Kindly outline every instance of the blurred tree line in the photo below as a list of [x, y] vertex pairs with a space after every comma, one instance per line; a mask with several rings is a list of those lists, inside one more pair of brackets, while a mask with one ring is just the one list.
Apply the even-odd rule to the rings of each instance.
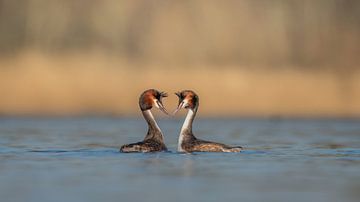
[[278, 68], [292, 66], [297, 66], [303, 68], [324, 68], [354, 70], [360, 65], [360, 0], [302, 0], [298, 1], [280, 0], [226, 0], [222, 1], [210, 0], [183, 0], [177, 1], [155, 0], [136, 0], [132, 1], [116, 0], [0, 0], [0, 56], [15, 54], [23, 50], [38, 50], [55, 54], [72, 52], [103, 51], [120, 57], [143, 62], [184, 64], [232, 64], [246, 66], [260, 66], [270, 68]]

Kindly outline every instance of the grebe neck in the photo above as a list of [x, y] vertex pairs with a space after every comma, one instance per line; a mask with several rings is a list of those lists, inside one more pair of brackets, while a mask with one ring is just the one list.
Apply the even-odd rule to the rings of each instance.
[[182, 127], [181, 130], [178, 141], [178, 150], [179, 152], [183, 152], [182, 145], [185, 141], [193, 139], [195, 139], [195, 138], [192, 132], [192, 124], [196, 115], [197, 109], [196, 107], [194, 110], [189, 109]]
[[155, 139], [161, 142], [165, 141], [164, 140], [162, 132], [155, 119], [151, 111], [149, 110], [144, 110], [146, 111], [142, 111], [144, 118], [148, 124], [148, 131], [147, 135], [146, 135], [144, 140], [153, 139]]

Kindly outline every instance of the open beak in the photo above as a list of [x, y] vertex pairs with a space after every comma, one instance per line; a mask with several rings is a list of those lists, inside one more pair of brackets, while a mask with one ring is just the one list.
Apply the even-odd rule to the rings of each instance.
[[178, 106], [176, 110], [175, 108], [175, 110], [172, 114], [174, 115], [183, 107], [184, 103], [185, 102], [181, 102]]
[[156, 102], [160, 110], [167, 115], [169, 115], [169, 114], [163, 105], [161, 101], [157, 100]]

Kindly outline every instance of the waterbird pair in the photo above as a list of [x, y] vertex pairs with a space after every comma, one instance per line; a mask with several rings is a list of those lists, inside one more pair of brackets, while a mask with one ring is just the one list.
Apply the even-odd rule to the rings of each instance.
[[[196, 152], [240, 152], [243, 148], [239, 146], [234, 147], [219, 143], [199, 139], [195, 137], [192, 131], [192, 124], [196, 115], [199, 105], [199, 97], [193, 90], [184, 90], [175, 94], [179, 97], [179, 103], [177, 109], [172, 113], [175, 114], [183, 108], [188, 110], [188, 112], [182, 127], [181, 130], [178, 141], [178, 152], [183, 152], [187, 153]], [[155, 120], [151, 110], [154, 105], [164, 113], [168, 115], [168, 113], [162, 103], [162, 98], [167, 97], [167, 94], [154, 89], [145, 90], [140, 96], [139, 101], [139, 106], [145, 119], [148, 124], [148, 131], [143, 141], [135, 143], [123, 145], [120, 149], [120, 152], [130, 153], [131, 152], [150, 152], [167, 151], [167, 147], [164, 143], [164, 137], [160, 128]]]

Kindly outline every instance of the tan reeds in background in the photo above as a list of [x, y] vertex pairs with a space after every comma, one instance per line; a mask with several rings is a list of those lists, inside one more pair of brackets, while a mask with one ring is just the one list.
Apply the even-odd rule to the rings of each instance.
[[[359, 1], [340, 0], [300, 1], [271, 0], [263, 1], [155, 1], [77, 0], [73, 1], [21, 0], [0, 0], [0, 115], [22, 114], [70, 115], [77, 114], [116, 114], [123, 115], [136, 114], [138, 94], [147, 88], [157, 88], [171, 92], [183, 89], [195, 89], [200, 95], [201, 115], [244, 116], [360, 116], [360, 5]], [[176, 96], [171, 96], [164, 102], [170, 109], [176, 106]]]

